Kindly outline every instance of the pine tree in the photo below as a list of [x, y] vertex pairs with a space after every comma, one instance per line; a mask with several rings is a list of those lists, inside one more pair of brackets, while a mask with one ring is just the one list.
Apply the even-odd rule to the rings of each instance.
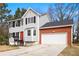
[[23, 15], [26, 11], [26, 9], [22, 8], [21, 12], [21, 16], [23, 16]]
[[4, 3], [2, 4], [4, 5], [0, 6], [0, 23], [3, 22], [4, 18], [5, 20], [7, 16], [7, 14], [9, 14], [11, 10], [7, 9], [7, 7], [8, 5]]
[[21, 12], [20, 8], [17, 8], [16, 13], [15, 11], [14, 19], [22, 18], [21, 17]]

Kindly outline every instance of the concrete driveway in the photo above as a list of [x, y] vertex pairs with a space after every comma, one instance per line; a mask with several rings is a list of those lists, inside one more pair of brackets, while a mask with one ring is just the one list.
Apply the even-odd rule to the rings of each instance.
[[0, 56], [56, 56], [67, 46], [61, 45], [34, 45], [36, 46], [26, 47], [20, 47], [20, 49], [13, 50], [4, 52], [0, 52]]

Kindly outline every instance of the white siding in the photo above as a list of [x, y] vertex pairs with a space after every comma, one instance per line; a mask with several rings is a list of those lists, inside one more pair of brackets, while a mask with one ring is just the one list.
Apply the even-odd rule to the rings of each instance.
[[[24, 40], [27, 41], [37, 41], [38, 37], [38, 32], [36, 32], [36, 36], [33, 35], [33, 30], [36, 28], [30, 28], [29, 30], [31, 30], [31, 36], [29, 36], [27, 35], [27, 31], [28, 29], [27, 28], [24, 32], [25, 36], [24, 34]], [[37, 31], [37, 30], [36, 29], [36, 31]]]
[[[30, 9], [27, 11], [29, 12], [25, 11], [27, 12], [23, 15], [22, 20], [23, 18], [23, 26], [12, 28], [14, 27], [9, 28], [9, 33], [17, 32], [24, 31], [24, 41], [38, 41], [39, 37], [39, 27], [40, 27], [46, 23], [49, 22], [49, 19], [47, 14], [43, 15], [41, 15], [41, 16], [37, 14], [37, 13]], [[36, 23], [30, 23], [28, 24], [27, 22], [27, 25], [25, 21], [26, 19], [27, 18], [34, 17], [35, 15], [36, 19]], [[30, 29], [31, 31], [31, 36], [27, 36], [27, 30]], [[33, 32], [34, 28], [36, 31], [36, 36], [33, 36]]]
[[[38, 29], [39, 25], [39, 16], [31, 10], [29, 10], [29, 11], [25, 16], [23, 19], [23, 22], [24, 26], [23, 24], [24, 36], [24, 40], [27, 41], [37, 41], [38, 39], [38, 35], [39, 27]], [[25, 24], [25, 19], [28, 18], [33, 17], [36, 16], [36, 23], [30, 23], [28, 24], [29, 23]], [[31, 31], [31, 36], [27, 36], [27, 30], [30, 29]], [[37, 32], [36, 36], [33, 36], [33, 32], [34, 28]]]
[[46, 15], [40, 16], [39, 23], [39, 27], [43, 26], [45, 23], [50, 22], [48, 15], [49, 14], [44, 14]]
[[18, 32], [19, 32], [23, 31], [23, 27], [21, 26], [19, 27], [10, 27], [9, 29], [9, 33]]
[[[29, 11], [28, 13], [27, 13], [23, 19], [23, 25], [24, 23], [23, 27], [24, 29], [34, 27], [38, 27], [39, 17], [39, 16], [35, 14], [35, 13], [30, 10]], [[25, 19], [28, 18], [33, 17], [36, 16], [36, 23], [33, 23], [25, 24]]]

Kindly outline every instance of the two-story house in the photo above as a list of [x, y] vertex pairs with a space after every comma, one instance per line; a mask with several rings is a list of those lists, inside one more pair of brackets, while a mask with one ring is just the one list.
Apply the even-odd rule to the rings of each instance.
[[69, 45], [70, 46], [71, 45], [73, 40], [72, 41], [73, 37], [73, 21], [71, 20], [63, 20], [63, 22], [58, 21], [54, 22], [52, 22], [49, 16], [49, 14], [45, 13], [46, 14], [41, 14], [31, 8], [30, 7], [20, 19], [18, 19], [9, 21], [9, 34], [10, 38], [9, 39], [9, 43], [12, 45], [16, 44], [16, 45], [20, 44], [21, 45], [25, 45], [30, 42], [31, 43], [36, 43], [34, 42], [41, 44], [58, 44], [59, 45], [60, 44], [65, 46]]
[[[20, 19], [18, 19], [9, 21], [9, 34], [10, 36], [9, 41], [11, 45], [13, 44], [17, 44], [18, 41], [20, 44], [26, 44], [28, 42], [38, 42], [39, 38], [39, 28], [43, 25], [48, 22], [50, 22], [50, 18], [49, 18], [48, 14], [44, 13], [46, 14], [41, 14], [37, 12], [31, 8], [30, 7]], [[12, 37], [14, 39], [12, 42]]]

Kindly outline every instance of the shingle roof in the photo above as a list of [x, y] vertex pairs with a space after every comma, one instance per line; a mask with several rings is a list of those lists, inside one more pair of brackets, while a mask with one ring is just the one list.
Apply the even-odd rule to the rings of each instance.
[[67, 25], [73, 24], [73, 20], [64, 20], [63, 22], [57, 21], [53, 22], [49, 22], [43, 25], [41, 28], [45, 27], [56, 26]]

